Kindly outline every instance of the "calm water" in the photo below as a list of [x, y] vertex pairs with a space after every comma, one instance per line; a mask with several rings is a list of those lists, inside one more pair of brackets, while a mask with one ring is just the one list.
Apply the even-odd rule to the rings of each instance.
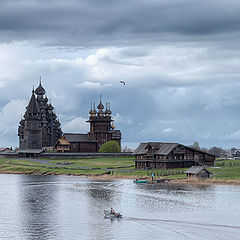
[[[184, 239], [240, 239], [240, 186], [180, 186], [165, 184], [154, 185], [142, 184], [135, 184], [130, 180], [111, 180], [104, 181], [100, 180], [84, 179], [78, 177], [56, 176], [5, 175], [0, 173], [0, 239], [75, 239]], [[123, 213], [123, 218], [119, 220], [104, 219], [103, 210], [110, 209], [111, 206]]]

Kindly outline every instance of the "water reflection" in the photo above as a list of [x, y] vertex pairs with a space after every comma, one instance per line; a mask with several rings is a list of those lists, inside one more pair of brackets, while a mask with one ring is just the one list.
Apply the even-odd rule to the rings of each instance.
[[50, 176], [37, 176], [29, 175], [24, 178], [24, 182], [22, 182], [20, 190], [20, 205], [21, 217], [22, 231], [25, 238], [30, 240], [37, 239], [47, 239], [51, 236], [57, 235], [56, 230], [56, 204], [58, 187], [54, 185], [54, 180], [56, 180], [56, 177]]
[[214, 197], [214, 186], [206, 185], [186, 185], [182, 184], [162, 183], [156, 184], [143, 184], [135, 185], [136, 191], [137, 192], [135, 202], [140, 207], [148, 208], [150, 212], [151, 211], [155, 211], [161, 209], [162, 212], [167, 211], [167, 212], [171, 211], [175, 211], [177, 205], [178, 207], [178, 212], [184, 211], [189, 211], [196, 208], [211, 207], [212, 200]]
[[[24, 240], [47, 239], [55, 240], [78, 239], [90, 240], [95, 239], [137, 239], [191, 239], [195, 240], [206, 239], [239, 239], [240, 229], [239, 205], [240, 191], [240, 186], [175, 185], [169, 184], [135, 184], [130, 180], [103, 180], [83, 179], [78, 177], [56, 176], [5, 175], [0, 175], [0, 238], [7, 239], [7, 238]], [[103, 210], [112, 206], [123, 214], [123, 218], [119, 221], [113, 221], [104, 218]]]

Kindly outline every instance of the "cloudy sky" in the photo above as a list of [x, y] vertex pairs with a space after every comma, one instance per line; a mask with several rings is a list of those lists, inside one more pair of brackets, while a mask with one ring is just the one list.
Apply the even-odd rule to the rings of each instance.
[[[40, 74], [43, 85], [61, 121], [63, 132], [87, 132], [89, 126], [85, 123], [91, 102], [99, 103], [99, 94], [103, 95], [103, 102], [110, 102], [115, 121], [116, 128], [122, 130], [123, 146], [135, 147], [142, 141], [164, 141], [188, 144], [198, 141], [202, 147], [220, 146], [225, 148], [240, 147], [240, 2], [235, 0], [214, 0], [208, 1], [194, 0], [62, 0], [1, 0], [0, 17], [0, 146], [18, 146], [17, 127], [31, 94], [33, 86], [38, 86]], [[119, 81], [126, 81], [125, 86]]]

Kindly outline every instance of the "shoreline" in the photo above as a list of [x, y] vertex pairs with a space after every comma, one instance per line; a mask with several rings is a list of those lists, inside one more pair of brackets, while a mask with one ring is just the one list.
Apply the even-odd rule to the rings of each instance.
[[[98, 179], [103, 179], [107, 180], [116, 179], [120, 179], [133, 180], [137, 178], [139, 178], [139, 176], [133, 176], [113, 175], [106, 174], [102, 175], [97, 175], [69, 174], [62, 174], [51, 172], [40, 173], [34, 172], [30, 172], [26, 173], [22, 172], [2, 171], [0, 171], [0, 174], [11, 174], [26, 175], [47, 176], [55, 175], [55, 176], [59, 175], [60, 176], [72, 176], [85, 178]], [[220, 179], [214, 179], [216, 178], [210, 179], [198, 179], [194, 178], [190, 179], [186, 178], [182, 179], [176, 179], [172, 178], [167, 180], [169, 181], [163, 183], [167, 184], [171, 183], [173, 184], [177, 184], [198, 185], [240, 185], [240, 180], [228, 179], [230, 180]], [[153, 181], [152, 183], [151, 178], [147, 177], [144, 178], [150, 181], [148, 184], [160, 184], [158, 183]], [[166, 179], [168, 178], [158, 178], [161, 179]]]

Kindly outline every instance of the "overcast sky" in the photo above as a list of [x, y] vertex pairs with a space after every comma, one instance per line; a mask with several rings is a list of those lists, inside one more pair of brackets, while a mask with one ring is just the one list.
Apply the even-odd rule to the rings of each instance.
[[[240, 6], [240, 2], [235, 0], [213, 0], [209, 1], [197, 0], [101, 0], [1, 0], [0, 21], [0, 147], [11, 146], [18, 147], [17, 127], [31, 94], [33, 85], [37, 88], [41, 74], [43, 84], [59, 118], [64, 132], [75, 132], [88, 133], [89, 127], [86, 121], [91, 102], [99, 103], [99, 94], [102, 94], [103, 102], [110, 102], [116, 128], [122, 130], [123, 146], [134, 148], [142, 141], [157, 141], [178, 142], [189, 145], [196, 141], [203, 147], [220, 146], [224, 148], [240, 147]], [[125, 86], [119, 81], [126, 81]]]

